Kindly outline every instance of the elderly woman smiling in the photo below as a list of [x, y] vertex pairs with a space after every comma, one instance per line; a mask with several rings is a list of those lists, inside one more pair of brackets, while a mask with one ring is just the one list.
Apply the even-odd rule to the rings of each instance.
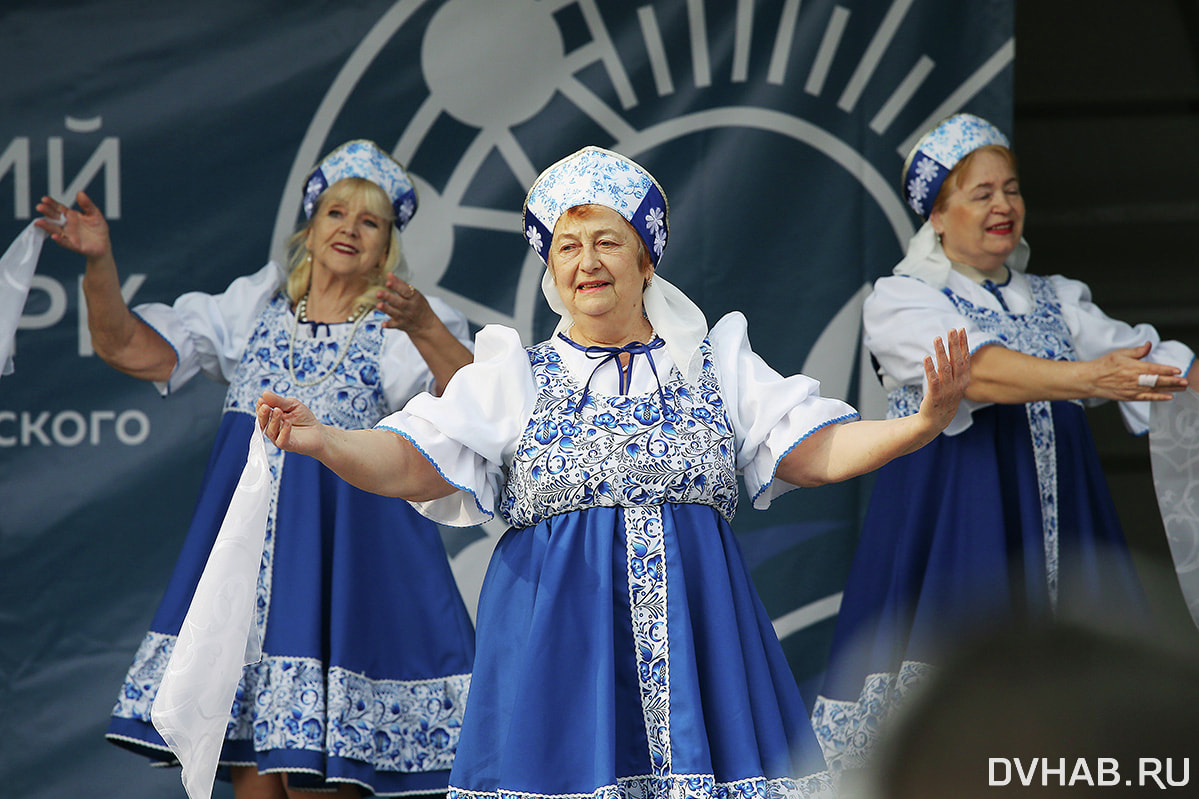
[[965, 113], [948, 119], [921, 139], [904, 168], [904, 190], [911, 207], [926, 220], [892, 275], [878, 280], [864, 307], [865, 342], [877, 360], [893, 418], [915, 413], [924, 392], [920, 341], [930, 331], [961, 326], [974, 346], [966, 397], [946, 432], [929, 447], [888, 464], [878, 475], [837, 622], [829, 672], [815, 706], [814, 724], [832, 767], [854, 768], [867, 762], [878, 728], [904, 694], [942, 658], [943, 650], [1000, 623], [1045, 621], [1073, 613], [1112, 622], [1130, 613], [1143, 623], [1146, 606], [1094, 448], [1081, 401], [1118, 400], [1128, 428], [1139, 435], [1148, 431], [1148, 402], [1168, 400], [1196, 377], [1192, 350], [1176, 341], [1163, 341], [1152, 327], [1112, 320], [1093, 304], [1087, 285], [1065, 277], [1025, 274], [1030, 252], [1022, 237], [1025, 209], [1014, 157], [1003, 134], [986, 120]]
[[[185, 544], [159, 608], [127, 674], [111, 716], [108, 740], [165, 764], [179, 762], [152, 722], [151, 709], [175, 652], [186, 617], [246, 462], [246, 439], [254, 432], [256, 400], [265, 386], [300, 396], [325, 423], [358, 429], [368, 428], [420, 391], [438, 391], [470, 357], [467, 319], [441, 301], [426, 298], [407, 282], [400, 235], [418, 208], [415, 187], [405, 168], [371, 141], [354, 139], [338, 147], [315, 166], [301, 188], [307, 220], [289, 240], [287, 270], [274, 262], [235, 281], [221, 294], [188, 292], [171, 305], [155, 303], [126, 308], [106, 219], [82, 191], [76, 211], [48, 197], [37, 207], [46, 217], [36, 222], [60, 245], [87, 258], [84, 288], [95, 349], [114, 369], [154, 382], [166, 396], [200, 373], [229, 385], [218, 433]], [[256, 595], [263, 658], [245, 669], [219, 758], [220, 776], [232, 781], [237, 799], [437, 793], [445, 790], [473, 660], [473, 632], [437, 527], [403, 502], [356, 491], [311, 459], [271, 452], [272, 503]]]
[[729, 526], [737, 501], [737, 473], [741, 471], [759, 509], [790, 488], [847, 479], [929, 442], [953, 416], [966, 384], [968, 342], [956, 329], [924, 364], [930, 388], [918, 413], [903, 419], [867, 422], [841, 401], [820, 397], [817, 382], [801, 375], [782, 378], [752, 352], [742, 314], [730, 313], [709, 331], [701, 311], [656, 271], [669, 234], [666, 197], [647, 171], [617, 153], [589, 146], [549, 168], [533, 183], [523, 211], [526, 236], [547, 267], [541, 287], [561, 319], [552, 339], [525, 349], [514, 330], [489, 325], [476, 337], [476, 360], [451, 379], [442, 397], [420, 396], [370, 431], [346, 432], [319, 425], [297, 401], [264, 394], [258, 421], [282, 448], [310, 453], [362, 488], [409, 498], [422, 513], [447, 524], [471, 524], [499, 512], [511, 526], [496, 546], [480, 596], [476, 665], [451, 783], [450, 797], [818, 795], [831, 786], [801, 698]]

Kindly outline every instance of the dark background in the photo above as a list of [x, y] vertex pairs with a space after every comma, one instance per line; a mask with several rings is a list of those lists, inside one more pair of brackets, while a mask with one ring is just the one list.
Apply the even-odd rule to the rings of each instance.
[[[1016, 42], [1013, 143], [1018, 157], [1027, 210], [1025, 234], [1033, 252], [1029, 270], [1041, 274], [1060, 273], [1089, 283], [1095, 302], [1114, 318], [1153, 324], [1165, 338], [1175, 338], [1199, 348], [1199, 3], [1194, 0], [1151, 0], [1135, 3], [1112, 0], [1026, 0], [1016, 4]], [[1103, 465], [1131, 545], [1141, 553], [1154, 599], [1184, 638], [1194, 638], [1194, 629], [1180, 599], [1170, 575], [1169, 555], [1153, 488], [1147, 439], [1128, 435], [1113, 403], [1091, 409], [1090, 418]]]

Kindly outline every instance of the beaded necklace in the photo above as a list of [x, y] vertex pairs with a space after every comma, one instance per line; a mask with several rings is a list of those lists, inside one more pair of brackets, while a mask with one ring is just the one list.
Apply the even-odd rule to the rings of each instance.
[[306, 312], [308, 295], [306, 293], [297, 303], [289, 342], [288, 355], [288, 369], [293, 381], [294, 385], [301, 387], [310, 387], [319, 384], [335, 373], [347, 354], [350, 342], [361, 324], [366, 317], [367, 306], [359, 305], [347, 321], [353, 324], [341, 345], [337, 360], [330, 369], [312, 381], [304, 382], [299, 380], [294, 369], [295, 355], [295, 344], [299, 321], [308, 321]]

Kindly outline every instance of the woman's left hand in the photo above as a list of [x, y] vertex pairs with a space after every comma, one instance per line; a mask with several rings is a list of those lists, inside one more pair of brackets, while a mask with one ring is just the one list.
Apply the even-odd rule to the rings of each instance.
[[390, 273], [386, 279], [385, 288], [379, 290], [376, 295], [378, 299], [376, 308], [391, 317], [383, 325], [411, 333], [421, 331], [434, 322], [437, 318], [424, 295], [413, 286]]
[[944, 429], [954, 417], [970, 381], [970, 352], [966, 332], [963, 328], [948, 331], [948, 353], [940, 336], [935, 341], [936, 365], [931, 356], [925, 358], [924, 364], [927, 388], [918, 413], [939, 431]]

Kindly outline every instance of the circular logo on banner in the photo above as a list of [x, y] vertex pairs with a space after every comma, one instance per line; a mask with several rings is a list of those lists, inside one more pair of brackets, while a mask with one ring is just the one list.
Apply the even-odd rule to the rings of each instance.
[[[821, 379], [823, 394], [846, 398], [870, 418], [882, 416], [883, 396], [860, 349], [860, 307], [873, 279], [891, 268], [913, 233], [915, 219], [897, 194], [902, 159], [921, 132], [966, 103], [1012, 61], [1010, 41], [982, 64], [968, 64], [950, 86], [929, 90], [935, 64], [905, 32], [904, 20], [917, 0], [879, 2], [877, 15], [824, 4], [812, 8], [799, 2], [714, 4], [693, 0], [634, 5], [596, 0], [401, 0], [389, 8], [347, 61], [311, 121], [287, 181], [273, 239], [277, 251], [293, 228], [301, 200], [294, 188], [335, 141], [382, 128], [394, 139], [375, 139], [409, 167], [417, 185], [419, 211], [402, 238], [414, 281], [428, 295], [441, 297], [478, 323], [513, 326], [529, 344], [553, 328], [539, 285], [543, 266], [524, 240], [520, 221], [524, 193], [543, 168], [587, 143], [614, 149], [642, 163], [661, 181], [671, 203], [672, 234], [661, 272], [704, 306], [711, 322], [726, 310], [746, 309], [756, 348], [782, 373], [801, 371]], [[781, 636], [815, 620], [801, 615], [776, 622]], [[762, 349], [805, 353], [802, 365], [771, 357]], [[454, 558], [456, 572], [464, 569], [469, 547]], [[708, 274], [686, 268], [701, 259]], [[835, 603], [812, 612], [835, 613]]]

